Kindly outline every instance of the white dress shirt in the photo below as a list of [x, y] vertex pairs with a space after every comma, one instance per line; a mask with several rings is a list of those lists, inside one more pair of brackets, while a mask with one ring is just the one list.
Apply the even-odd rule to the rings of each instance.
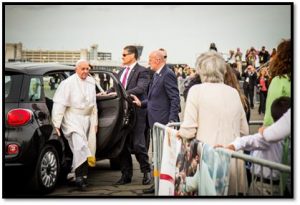
[[[265, 141], [263, 137], [262, 137], [260, 133], [256, 133], [256, 134], [246, 136], [239, 138], [238, 138], [232, 143], [235, 147], [236, 151], [243, 150], [253, 151], [250, 154], [254, 157], [272, 161], [277, 163], [281, 163], [283, 151], [283, 140], [276, 142], [273, 143]], [[254, 175], [260, 176], [261, 174], [261, 166], [259, 165], [254, 164]], [[263, 178], [270, 178], [271, 176], [271, 172], [269, 168], [264, 168], [263, 171]], [[272, 179], [275, 180], [279, 179], [279, 171], [275, 170], [273, 170], [272, 175]]]
[[281, 140], [282, 140], [286, 137], [289, 137], [291, 133], [291, 113], [289, 108], [288, 111], [277, 121], [268, 127], [264, 129], [263, 133], [263, 137], [266, 141], [271, 142], [275, 142]]
[[[124, 87], [126, 88], [127, 87], [128, 79], [133, 68], [133, 67], [138, 63], [136, 62], [134, 63], [129, 66], [127, 65], [125, 66], [126, 68], [129, 67], [129, 69], [128, 73], [126, 77], [127, 77], [126, 82]], [[126, 69], [125, 69], [122, 74], [120, 78], [121, 83], [122, 82], [124, 77], [125, 77]]]

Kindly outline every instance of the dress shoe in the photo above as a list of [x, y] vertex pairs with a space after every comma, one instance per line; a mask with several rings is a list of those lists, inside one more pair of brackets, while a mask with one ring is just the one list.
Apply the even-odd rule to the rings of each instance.
[[123, 175], [122, 175], [121, 179], [117, 181], [114, 185], [122, 185], [126, 184], [131, 183], [131, 178], [127, 176]]
[[154, 187], [154, 185], [152, 186], [151, 187], [147, 189], [143, 189], [143, 193], [146, 194], [153, 194], [155, 190]]
[[87, 176], [84, 176], [83, 179], [84, 184], [87, 186], [88, 186], [88, 183]]
[[145, 172], [143, 178], [142, 183], [143, 185], [147, 185], [151, 183], [152, 179], [151, 177], [151, 173], [149, 172]]
[[87, 189], [87, 185], [85, 181], [87, 181], [82, 177], [76, 177], [76, 181], [74, 182], [76, 182], [76, 186], [78, 187], [80, 191], [85, 191]]

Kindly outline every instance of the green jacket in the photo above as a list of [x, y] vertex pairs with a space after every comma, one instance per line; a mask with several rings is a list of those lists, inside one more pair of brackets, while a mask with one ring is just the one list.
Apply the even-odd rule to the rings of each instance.
[[285, 96], [290, 97], [291, 95], [291, 82], [288, 78], [286, 74], [285, 77], [281, 77], [277, 76], [276, 77], [272, 79], [271, 83], [268, 89], [268, 92], [266, 102], [266, 107], [264, 119], [264, 126], [270, 126], [274, 122], [272, 117], [271, 114], [271, 106], [274, 100], [282, 96]]

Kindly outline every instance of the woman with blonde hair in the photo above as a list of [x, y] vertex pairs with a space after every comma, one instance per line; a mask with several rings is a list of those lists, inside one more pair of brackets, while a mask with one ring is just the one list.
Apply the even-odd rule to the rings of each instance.
[[260, 98], [260, 102], [258, 111], [260, 115], [262, 112], [264, 115], [265, 111], [266, 102], [268, 87], [269, 79], [266, 66], [265, 68], [264, 66], [263, 68], [261, 68], [258, 74], [257, 83], [258, 90]]

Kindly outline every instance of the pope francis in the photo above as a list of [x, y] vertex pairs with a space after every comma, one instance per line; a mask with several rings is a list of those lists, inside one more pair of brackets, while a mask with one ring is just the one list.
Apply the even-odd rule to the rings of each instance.
[[[97, 110], [96, 99], [95, 82], [93, 78], [89, 76], [90, 67], [88, 61], [84, 60], [79, 60], [76, 64], [75, 73], [62, 82], [57, 89], [53, 99], [54, 103], [52, 113], [52, 120], [56, 131], [59, 137], [61, 135], [60, 131], [60, 127], [65, 137], [68, 141], [70, 147], [73, 153], [72, 172], [75, 172], [76, 179], [75, 181], [77, 186], [82, 190], [87, 187], [88, 158], [94, 158], [95, 152], [95, 135], [97, 131], [98, 125]], [[89, 142], [93, 138], [93, 145], [91, 146]]]

